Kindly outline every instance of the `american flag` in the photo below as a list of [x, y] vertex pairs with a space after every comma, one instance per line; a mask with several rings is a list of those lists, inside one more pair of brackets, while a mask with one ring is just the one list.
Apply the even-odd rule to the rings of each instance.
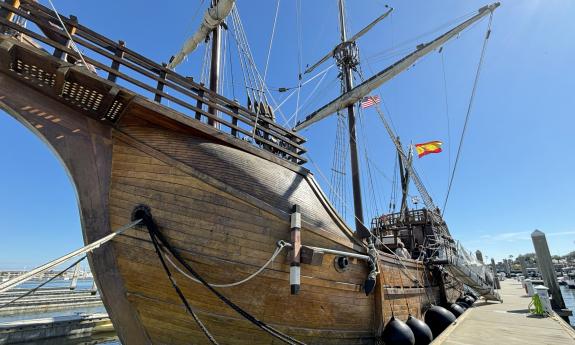
[[381, 101], [380, 97], [376, 95], [377, 96], [368, 96], [364, 97], [361, 101], [361, 108], [364, 109], [372, 106], [381, 102]]

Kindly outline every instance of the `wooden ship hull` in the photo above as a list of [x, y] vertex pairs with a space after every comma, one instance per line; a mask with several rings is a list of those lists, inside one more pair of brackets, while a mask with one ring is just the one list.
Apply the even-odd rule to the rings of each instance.
[[[240, 138], [242, 128], [231, 110], [223, 115], [232, 117], [228, 122], [220, 118], [216, 127], [203, 121], [210, 115], [203, 110], [207, 104], [221, 105], [222, 112], [235, 108], [232, 103], [200, 90], [192, 91], [203, 104], [195, 104], [196, 118], [161, 104], [168, 95], [161, 90], [170, 83], [160, 66], [153, 87], [160, 98], [153, 101], [118, 84], [114, 76], [129, 78], [112, 62], [107, 78], [70, 63], [62, 54], [74, 54], [64, 43], [49, 35], [35, 37], [33, 32], [24, 32], [26, 36], [0, 35], [0, 108], [18, 120], [48, 144], [66, 168], [76, 188], [85, 243], [92, 243], [129, 222], [135, 205], [149, 205], [163, 234], [192, 267], [211, 283], [235, 282], [254, 272], [270, 258], [279, 240], [290, 241], [290, 215], [293, 205], [300, 205], [302, 218], [301, 238], [303, 245], [366, 254], [366, 247], [338, 215], [309, 171], [301, 166], [301, 151], [264, 150]], [[369, 272], [366, 262], [353, 259], [346, 270], [335, 270], [334, 255], [317, 253], [319, 257], [301, 264], [301, 289], [298, 295], [290, 295], [290, 258], [285, 250], [267, 269], [245, 284], [218, 290], [252, 315], [301, 341], [311, 344], [375, 344], [385, 322], [392, 316], [405, 320], [409, 314], [420, 318], [428, 304], [442, 300], [452, 301], [460, 295], [463, 286], [455, 282], [440, 285], [420, 261], [405, 260], [401, 263], [390, 254], [379, 251], [380, 272], [375, 293], [366, 296], [362, 286]], [[90, 265], [107, 310], [123, 344], [205, 344], [209, 342], [186, 311], [164, 272], [146, 228], [133, 228], [90, 254]], [[240, 316], [201, 285], [175, 272], [175, 278], [193, 309], [220, 344], [267, 344], [279, 342]], [[78, 25], [78, 39], [109, 42]], [[54, 53], [30, 43], [30, 38], [44, 37], [55, 49]], [[236, 133], [224, 132], [225, 123], [236, 124]], [[297, 145], [297, 137], [283, 133], [292, 144]], [[2, 17], [2, 25], [12, 23]], [[150, 67], [147, 59], [141, 66]], [[49, 12], [45, 8], [38, 18]]]

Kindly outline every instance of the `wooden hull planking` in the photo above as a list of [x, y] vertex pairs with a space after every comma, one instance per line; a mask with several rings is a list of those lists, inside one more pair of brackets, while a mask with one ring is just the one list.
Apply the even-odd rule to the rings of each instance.
[[[86, 116], [76, 109], [45, 94], [42, 89], [17, 76], [7, 68], [0, 71], [0, 106], [39, 136], [51, 147], [67, 169], [77, 190], [85, 243], [91, 242], [129, 222], [134, 205], [143, 204], [150, 206], [157, 222], [170, 243], [210, 282], [227, 283], [242, 279], [263, 265], [274, 251], [277, 240], [290, 240], [289, 214], [294, 203], [302, 208], [302, 244], [346, 251], [366, 252], [333, 209], [308, 171], [294, 164], [282, 161], [267, 152], [255, 153], [240, 144], [234, 145], [222, 139], [213, 128], [136, 95], [127, 105], [120, 120], [114, 127]], [[361, 287], [368, 272], [365, 263], [353, 260], [348, 270], [339, 273], [334, 266], [334, 255], [325, 255], [320, 266], [302, 265], [302, 285], [299, 295], [290, 295], [288, 254], [284, 251], [270, 267], [245, 284], [219, 291], [253, 315], [298, 339], [311, 344], [374, 344], [383, 322], [391, 317], [392, 311], [399, 319], [406, 319], [409, 313], [420, 318], [425, 306], [440, 299], [438, 287], [421, 288], [413, 279], [425, 283], [432, 281], [421, 263], [409, 260], [402, 267], [391, 255], [380, 253], [381, 280], [375, 295], [365, 296]], [[208, 343], [184, 308], [164, 273], [146, 230], [133, 229], [91, 254], [90, 263], [107, 309], [124, 344], [169, 344]], [[270, 344], [273, 339], [242, 318], [201, 286], [176, 273], [176, 278], [190, 304], [221, 344]], [[461, 287], [454, 283], [447, 288], [448, 300], [458, 297]]]

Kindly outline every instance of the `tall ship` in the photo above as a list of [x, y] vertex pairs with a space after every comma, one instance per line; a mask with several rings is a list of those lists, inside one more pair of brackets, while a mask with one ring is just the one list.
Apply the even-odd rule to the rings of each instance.
[[[345, 0], [337, 0], [340, 43], [300, 74], [300, 84], [321, 76], [328, 64], [338, 69], [341, 94], [292, 126], [279, 124], [276, 118], [282, 107], [273, 98], [252, 55], [238, 10], [241, 0], [211, 0], [198, 29], [166, 63], [158, 63], [118, 42], [82, 25], [76, 17], [60, 15], [55, 9], [31, 0], [0, 0], [0, 108], [23, 124], [47, 144], [65, 167], [76, 189], [85, 244], [96, 242], [124, 227], [122, 233], [89, 254], [90, 268], [122, 344], [381, 344], [394, 321], [423, 320], [425, 312], [442, 306], [448, 309], [468, 291], [488, 299], [498, 300], [491, 271], [453, 239], [441, 214], [412, 164], [412, 148], [403, 146], [382, 110], [376, 89], [475, 24], [491, 18], [499, 3], [482, 7], [438, 37], [420, 45], [383, 70], [364, 78], [357, 41], [394, 11], [389, 7], [357, 34], [347, 33]], [[397, 155], [402, 200], [386, 214], [365, 215], [361, 168], [356, 129], [360, 102], [375, 108]], [[300, 131], [330, 116], [337, 116], [341, 150], [336, 167], [350, 168], [349, 181], [353, 196], [351, 225], [342, 216], [340, 196], [333, 185], [326, 195], [307, 166], [311, 163]], [[223, 65], [231, 52], [229, 35], [236, 44], [236, 66], [242, 67], [246, 96], [240, 101], [222, 91]], [[174, 68], [198, 47], [206, 48], [201, 78], [179, 75]], [[423, 206], [410, 203], [409, 186], [414, 186]]]

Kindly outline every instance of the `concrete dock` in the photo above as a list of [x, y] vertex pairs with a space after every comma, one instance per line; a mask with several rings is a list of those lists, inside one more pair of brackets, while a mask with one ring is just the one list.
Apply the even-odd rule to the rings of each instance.
[[431, 345], [483, 345], [487, 344], [522, 345], [528, 344], [547, 345], [575, 345], [575, 332], [570, 325], [557, 316], [545, 317], [536, 316], [529, 313], [528, 308], [531, 298], [527, 296], [520, 282], [513, 280], [506, 280], [501, 282], [500, 294], [503, 299], [503, 303], [484, 302], [478, 301], [473, 308], [468, 309], [459, 319], [447, 329], [434, 341]]

